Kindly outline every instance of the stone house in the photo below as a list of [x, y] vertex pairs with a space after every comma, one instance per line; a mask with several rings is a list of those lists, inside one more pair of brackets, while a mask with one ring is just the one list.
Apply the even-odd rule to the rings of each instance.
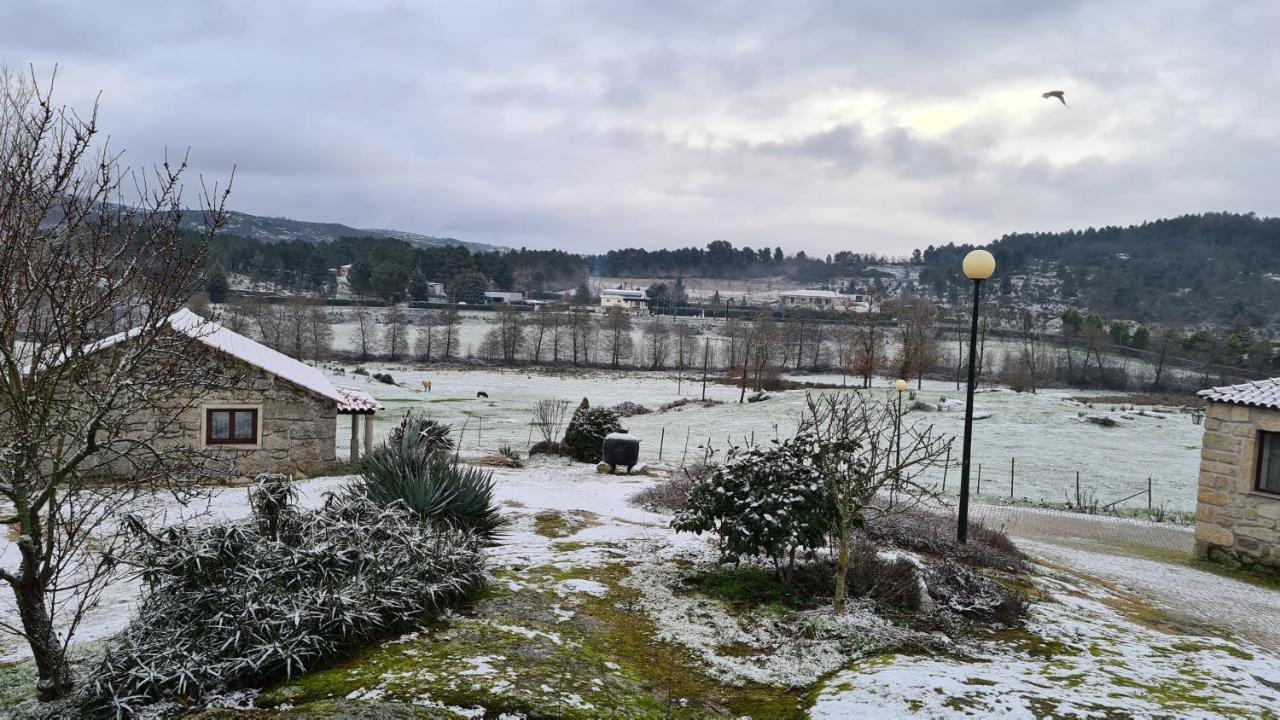
[[[361, 389], [334, 385], [321, 371], [183, 309], [168, 318], [169, 327], [196, 340], [194, 352], [208, 353], [203, 360], [227, 369], [226, 376], [236, 378], [231, 387], [203, 387], [185, 398], [175, 398], [176, 419], [166, 440], [173, 444], [196, 448], [230, 474], [242, 477], [268, 471], [311, 475], [336, 462], [340, 416], [350, 416], [351, 458], [358, 458], [361, 433], [366, 447], [373, 445], [373, 416], [384, 407]], [[131, 330], [103, 340], [97, 350], [128, 340], [136, 332]]]
[[1208, 389], [1199, 393], [1207, 402], [1204, 424], [1204, 436], [1198, 488], [1195, 534], [1197, 556], [1231, 564], [1280, 570], [1280, 377], [1265, 380]]

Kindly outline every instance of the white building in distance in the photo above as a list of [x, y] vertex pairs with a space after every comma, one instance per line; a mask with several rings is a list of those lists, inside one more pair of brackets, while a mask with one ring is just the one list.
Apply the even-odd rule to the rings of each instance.
[[611, 307], [620, 307], [630, 312], [634, 312], [646, 310], [648, 305], [647, 298], [644, 291], [640, 290], [618, 289], [602, 289], [600, 295], [600, 306], [604, 311]]
[[818, 310], [845, 310], [855, 312], [869, 312], [871, 308], [870, 296], [858, 294], [846, 294], [824, 290], [797, 290], [780, 293], [780, 304], [785, 307], [806, 307]]
[[484, 291], [485, 302], [489, 304], [516, 303], [521, 303], [524, 299], [524, 293], [517, 291]]

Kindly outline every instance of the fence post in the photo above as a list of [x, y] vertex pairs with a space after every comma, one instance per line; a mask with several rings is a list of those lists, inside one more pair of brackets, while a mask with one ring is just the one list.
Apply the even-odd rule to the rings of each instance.
[[978, 463], [977, 470], [977, 485], [975, 495], [980, 495], [981, 491], [982, 465]]
[[949, 467], [949, 463], [951, 448], [951, 443], [948, 441], [947, 448], [946, 458], [944, 462], [944, 471], [942, 481], [942, 493], [945, 493], [947, 475]]
[[1077, 507], [1082, 505], [1080, 494], [1080, 471], [1076, 470], [1076, 493], [1075, 500]]
[[1149, 475], [1148, 482], [1148, 508], [1149, 514], [1152, 510], [1152, 479]]
[[1015, 470], [1016, 458], [1011, 456], [1010, 479], [1010, 500], [1014, 500], [1014, 494]]
[[663, 455], [663, 449], [665, 438], [665, 425], [661, 429], [660, 441], [659, 450], [659, 454], [658, 458], [661, 462]]

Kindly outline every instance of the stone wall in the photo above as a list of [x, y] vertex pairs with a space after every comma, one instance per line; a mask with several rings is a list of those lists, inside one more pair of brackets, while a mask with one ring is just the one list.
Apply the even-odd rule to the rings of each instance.
[[1254, 566], [1280, 569], [1280, 496], [1255, 491], [1258, 456], [1258, 431], [1280, 432], [1280, 411], [1210, 401], [1206, 411], [1195, 530], [1197, 556], [1233, 565]]
[[[311, 475], [336, 462], [336, 402], [290, 383], [262, 369], [210, 350], [208, 361], [226, 365], [227, 376], [236, 378], [232, 387], [205, 390], [177, 399], [152, 419], [142, 421], [151, 426], [164, 425], [163, 441], [156, 444], [193, 448], [208, 457], [207, 468], [214, 477], [251, 477], [263, 471]], [[230, 445], [206, 447], [204, 428], [205, 410], [210, 407], [258, 408], [260, 422], [258, 444], [249, 447]], [[130, 474], [129, 464], [117, 460], [109, 464], [103, 474], [120, 476]], [[176, 410], [176, 421], [170, 422]]]

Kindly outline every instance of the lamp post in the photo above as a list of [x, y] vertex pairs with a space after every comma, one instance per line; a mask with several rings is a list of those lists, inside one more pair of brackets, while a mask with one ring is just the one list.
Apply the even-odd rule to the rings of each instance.
[[962, 267], [965, 276], [974, 282], [974, 286], [969, 353], [969, 367], [962, 453], [961, 482], [957, 526], [957, 535], [959, 543], [964, 544], [967, 540], [968, 504], [973, 413], [974, 396], [976, 379], [976, 348], [981, 288], [982, 283], [993, 275], [995, 267], [995, 259], [987, 250], [978, 249], [972, 251], [965, 256]]
[[894, 388], [897, 392], [897, 405], [895, 435], [896, 439], [895, 442], [896, 462], [899, 467], [901, 466], [901, 430], [902, 408], [902, 398], [903, 394], [908, 388], [908, 383], [903, 379], [898, 379], [894, 384]]

